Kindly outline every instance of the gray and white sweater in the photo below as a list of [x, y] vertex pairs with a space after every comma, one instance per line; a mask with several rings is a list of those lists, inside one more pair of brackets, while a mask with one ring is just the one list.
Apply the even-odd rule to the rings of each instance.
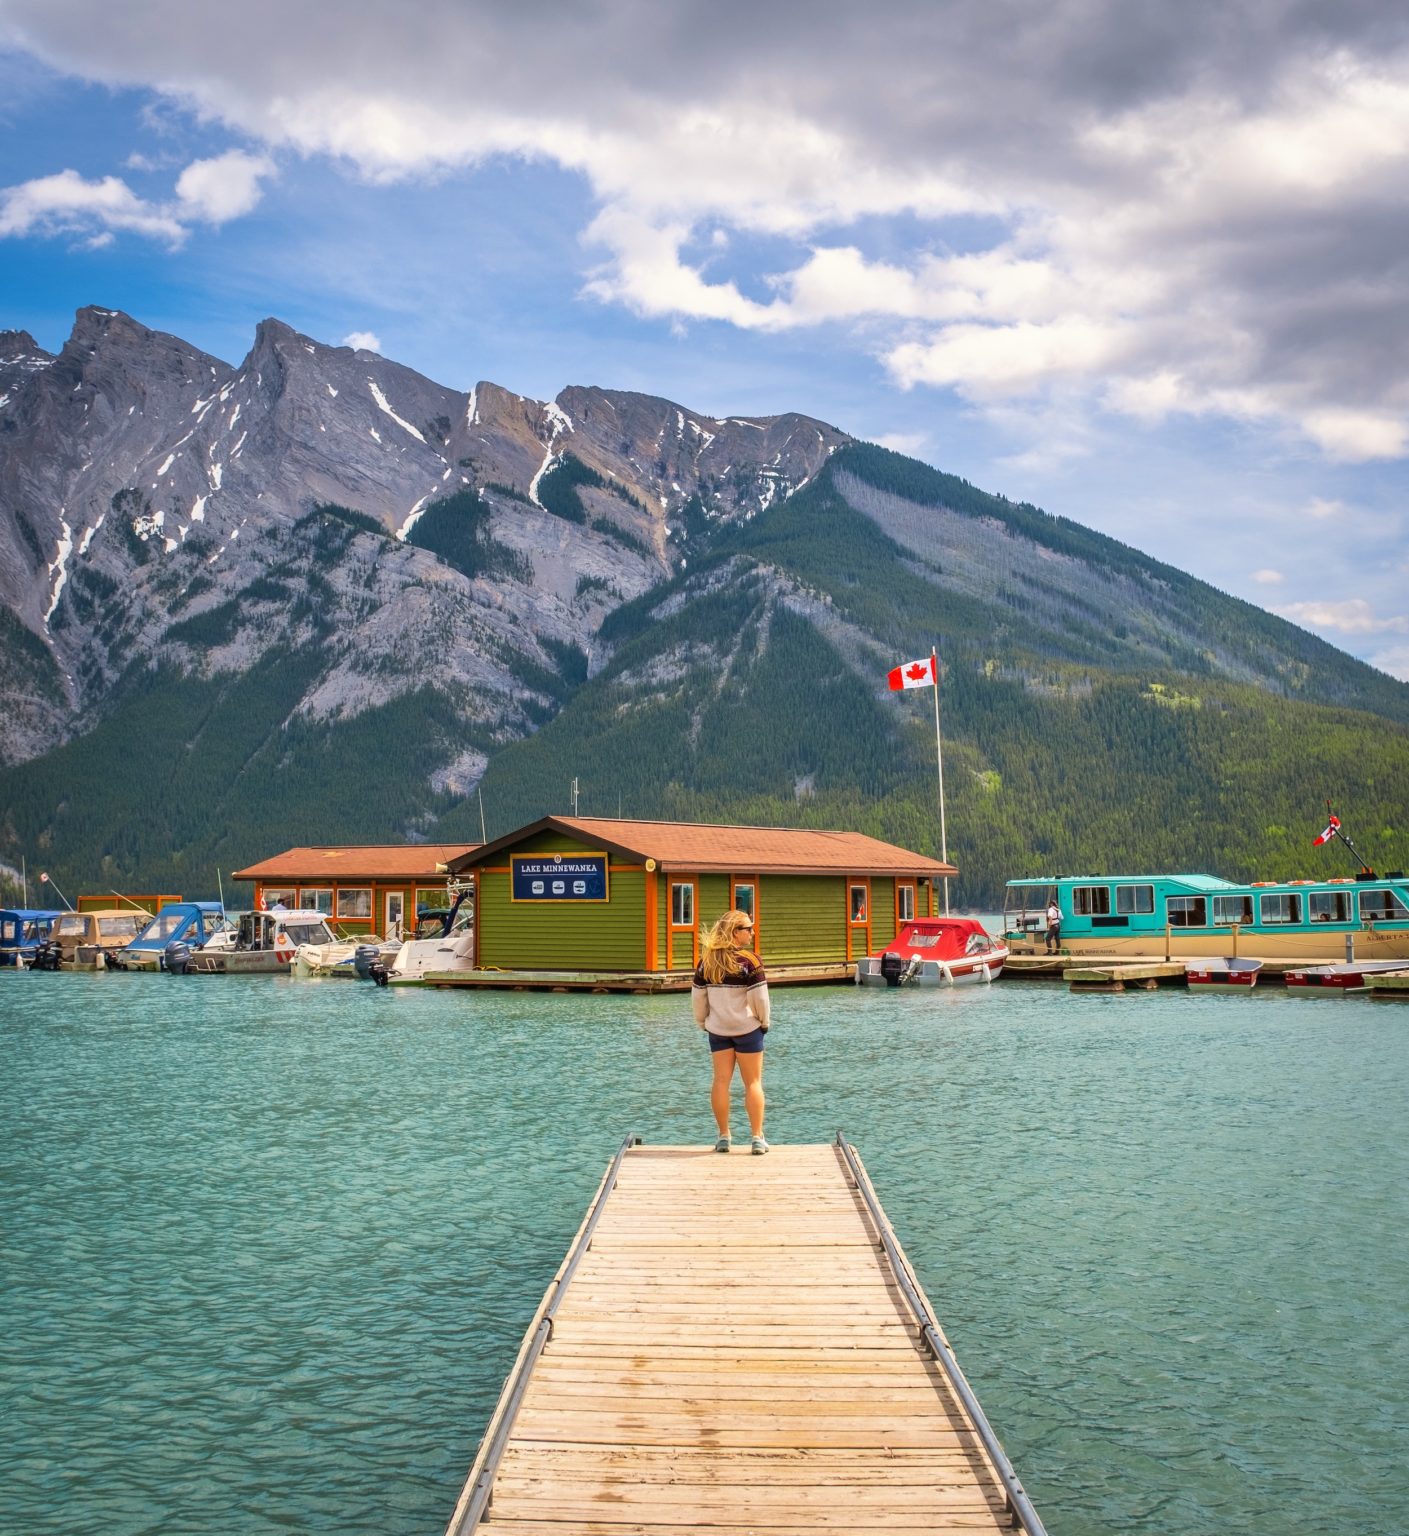
[[760, 1027], [767, 1032], [770, 1019], [770, 1003], [766, 975], [761, 964], [751, 956], [743, 956], [740, 971], [719, 984], [707, 984], [701, 964], [695, 971], [692, 988], [692, 1003], [694, 1018], [701, 1028], [721, 1036], [742, 1036]]

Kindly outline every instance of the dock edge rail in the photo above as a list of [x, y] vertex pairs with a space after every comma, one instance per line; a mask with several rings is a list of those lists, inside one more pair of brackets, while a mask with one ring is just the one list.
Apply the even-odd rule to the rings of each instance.
[[576, 1269], [587, 1252], [610, 1193], [614, 1188], [627, 1150], [642, 1143], [640, 1135], [627, 1134], [607, 1170], [572, 1245], [539, 1304], [536, 1324], [527, 1336], [504, 1387], [489, 1429], [447, 1528], [446, 1536], [462, 1536], [479, 1525], [489, 1506], [496, 1476], [535, 1364], [552, 1335], [554, 1318]]
[[1048, 1536], [1043, 1524], [946, 1340], [887, 1218], [857, 1152], [839, 1128], [835, 1143], [866, 1205], [899, 1286], [919, 1324], [924, 1341], [967, 1410], [1003, 1484], [1010, 1513], [1030, 1536]]

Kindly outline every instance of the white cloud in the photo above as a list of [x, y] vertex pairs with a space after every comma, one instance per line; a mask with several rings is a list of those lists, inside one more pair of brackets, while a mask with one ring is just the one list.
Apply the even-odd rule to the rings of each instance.
[[874, 439], [878, 445], [898, 453], [913, 457], [921, 454], [928, 442], [928, 434], [921, 432], [914, 433], [894, 432], [880, 435]]
[[341, 345], [358, 350], [363, 350], [380, 353], [382, 349], [381, 339], [375, 333], [368, 331], [355, 331], [345, 336], [342, 340]]
[[1395, 615], [1384, 618], [1378, 617], [1369, 603], [1360, 597], [1341, 601], [1309, 601], [1293, 603], [1276, 609], [1277, 613], [1298, 623], [1313, 628], [1338, 630], [1346, 633], [1363, 634], [1388, 632], [1409, 634], [1409, 615]]
[[185, 242], [192, 222], [222, 223], [247, 212], [260, 201], [260, 180], [274, 172], [271, 161], [234, 150], [222, 156], [189, 164], [177, 180], [175, 200], [155, 202], [142, 198], [122, 179], [111, 175], [88, 181], [72, 168], [0, 190], [0, 237], [77, 235], [88, 249], [97, 249], [111, 244], [119, 232], [156, 239], [175, 249]]
[[215, 224], [221, 224], [250, 212], [259, 202], [262, 194], [261, 180], [273, 174], [274, 166], [268, 158], [234, 150], [217, 157], [193, 162], [183, 170], [176, 183], [176, 192], [185, 217]]
[[1306, 508], [1307, 514], [1314, 520], [1321, 521], [1344, 515], [1346, 511], [1345, 503], [1336, 499], [1328, 499], [1316, 497], [1311, 499]]
[[1392, 646], [1371, 652], [1368, 657], [1370, 664], [1398, 679], [1409, 682], [1409, 644]]
[[176, 247], [185, 239], [186, 231], [180, 222], [163, 209], [140, 198], [120, 178], [109, 176], [91, 182], [70, 169], [5, 189], [0, 195], [0, 236], [55, 235], [97, 236], [96, 243], [104, 243], [114, 231], [135, 233], [156, 238]]
[[1252, 580], [1261, 585], [1280, 585], [1285, 579], [1284, 573], [1278, 570], [1269, 568], [1263, 568], [1252, 572]]

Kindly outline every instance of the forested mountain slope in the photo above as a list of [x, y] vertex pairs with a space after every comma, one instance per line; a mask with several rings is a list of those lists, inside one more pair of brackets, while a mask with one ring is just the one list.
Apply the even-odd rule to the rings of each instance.
[[713, 419], [656, 397], [578, 387], [540, 404], [486, 382], [461, 395], [374, 354], [327, 347], [269, 320], [237, 368], [111, 311], [92, 309], [56, 358], [19, 332], [0, 335], [0, 841], [0, 861], [46, 865], [67, 889], [212, 889], [217, 876], [292, 843], [479, 836], [481, 802], [491, 835], [566, 804], [576, 776], [584, 812], [858, 827], [928, 852], [939, 848], [931, 696], [888, 694], [888, 667], [940, 645], [950, 852], [962, 866], [961, 899], [989, 903], [1009, 875], [1075, 867], [1198, 866], [1233, 874], [1303, 874], [1327, 795], [1383, 863], [1408, 863], [1409, 689], [1291, 626], [1069, 520], [1011, 503], [801, 416]]

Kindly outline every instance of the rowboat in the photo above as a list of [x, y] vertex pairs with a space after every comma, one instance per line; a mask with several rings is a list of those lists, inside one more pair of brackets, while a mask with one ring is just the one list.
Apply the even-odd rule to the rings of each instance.
[[1289, 970], [1284, 974], [1284, 982], [1289, 991], [1303, 995], [1340, 995], [1350, 989], [1363, 987], [1367, 976], [1385, 974], [1409, 974], [1409, 963], [1402, 961], [1384, 961], [1343, 963]]
[[1202, 992], [1219, 992], [1248, 993], [1255, 986], [1263, 964], [1261, 960], [1215, 957], [1187, 961], [1185, 965], [1186, 980], [1190, 989]]

